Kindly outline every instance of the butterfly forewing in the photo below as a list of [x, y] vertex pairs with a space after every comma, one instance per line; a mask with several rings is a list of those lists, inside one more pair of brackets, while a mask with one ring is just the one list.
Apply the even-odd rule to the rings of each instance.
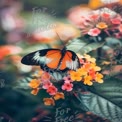
[[47, 52], [46, 56], [48, 60], [49, 59], [51, 61], [46, 64], [49, 68], [53, 69], [57, 69], [58, 66], [60, 62], [62, 55], [60, 50], [52, 50], [48, 52]]
[[60, 50], [56, 49], [51, 50], [53, 49], [43, 49], [45, 50], [41, 50], [33, 52], [23, 57], [21, 61], [23, 64], [30, 65], [45, 65], [52, 62], [53, 60], [54, 62], [53, 56], [52, 58], [53, 54], [53, 53], [50, 53], [49, 55], [50, 50], [55, 52], [56, 54], [56, 52], [60, 52]]

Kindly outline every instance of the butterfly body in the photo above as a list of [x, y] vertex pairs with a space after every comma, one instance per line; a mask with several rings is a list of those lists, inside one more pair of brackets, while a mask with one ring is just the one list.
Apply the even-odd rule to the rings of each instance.
[[77, 56], [73, 51], [65, 49], [67, 48], [65, 46], [62, 50], [58, 49], [45, 49], [36, 51], [29, 54], [23, 57], [22, 61], [20, 61], [24, 64], [29, 65], [37, 65], [41, 66], [41, 68], [45, 71], [56, 71], [60, 72], [59, 71], [63, 72], [69, 70], [69, 69], [74, 70], [76, 70], [80, 65], [79, 60]]

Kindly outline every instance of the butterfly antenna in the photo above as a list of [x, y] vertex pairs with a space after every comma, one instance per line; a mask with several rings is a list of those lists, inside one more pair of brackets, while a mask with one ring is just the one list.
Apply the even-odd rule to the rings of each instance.
[[58, 33], [56, 32], [58, 31], [55, 31], [57, 36], [60, 40], [61, 46], [62, 44], [64, 48], [65, 46], [65, 45], [63, 41], [61, 39]]

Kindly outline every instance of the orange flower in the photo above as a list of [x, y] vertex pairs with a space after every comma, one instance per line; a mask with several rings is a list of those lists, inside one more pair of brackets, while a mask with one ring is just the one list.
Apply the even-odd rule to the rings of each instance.
[[100, 29], [104, 29], [108, 27], [108, 25], [104, 22], [100, 22], [95, 26]]
[[92, 70], [89, 70], [89, 76], [93, 77], [91, 78], [94, 79], [96, 74], [94, 73], [96, 73], [94, 69], [90, 69]]
[[101, 0], [89, 0], [88, 6], [92, 9], [95, 9], [99, 7], [103, 6], [103, 4]]
[[41, 82], [40, 80], [36, 79], [32, 79], [29, 84], [29, 85], [31, 88], [35, 88], [39, 87], [39, 86]]
[[88, 72], [91, 67], [91, 64], [89, 63], [87, 63], [83, 65], [84, 69], [86, 69]]
[[60, 92], [57, 92], [54, 97], [55, 100], [64, 99], [64, 93]]
[[51, 98], [44, 98], [43, 100], [45, 105], [50, 106], [51, 105], [55, 105], [54, 100]]
[[70, 72], [71, 78], [71, 80], [76, 81], [81, 81], [82, 78], [80, 73], [76, 71], [72, 71]]
[[36, 95], [37, 95], [37, 94], [39, 90], [39, 88], [36, 88], [32, 90], [31, 93], [31, 94]]
[[91, 86], [93, 83], [91, 80], [92, 80], [92, 77], [90, 76], [85, 76], [84, 79], [84, 84]]
[[102, 80], [103, 76], [103, 75], [99, 73], [97, 73], [96, 76], [95, 81], [97, 81], [99, 83], [103, 83], [103, 78]]

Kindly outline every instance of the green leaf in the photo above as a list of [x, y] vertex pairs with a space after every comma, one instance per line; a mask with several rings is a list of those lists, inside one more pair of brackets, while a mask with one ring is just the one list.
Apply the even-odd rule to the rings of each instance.
[[51, 47], [49, 45], [39, 44], [38, 45], [34, 45], [27, 48], [23, 50], [24, 51], [20, 53], [23, 55], [24, 54], [27, 54], [38, 50], [47, 49]]
[[90, 91], [103, 97], [109, 100], [113, 103], [122, 108], [122, 80], [119, 79], [114, 77], [110, 77], [112, 78], [107, 78], [106, 80], [106, 77], [103, 84], [97, 84], [99, 83], [94, 84], [94, 87], [92, 87], [91, 86]]
[[86, 40], [86, 41], [78, 39], [76, 39], [72, 40], [70, 43], [69, 41], [69, 46], [68, 44], [67, 49], [72, 50], [77, 53], [84, 54], [89, 52], [93, 50], [97, 50], [96, 49], [103, 46], [105, 42], [90, 42]]
[[108, 80], [107, 78], [103, 84], [97, 84], [99, 83], [94, 84], [94, 86], [90, 88], [90, 90], [91, 92], [87, 94], [78, 93], [77, 96], [78, 100], [80, 101], [80, 105], [83, 110], [90, 111], [97, 115], [110, 120], [113, 122], [122, 122], [122, 81], [116, 78], [109, 78]]
[[79, 99], [81, 108], [84, 110], [89, 111], [97, 115], [110, 120], [113, 122], [122, 122], [122, 109], [113, 103], [109, 100], [102, 97], [96, 94], [92, 93], [84, 94], [80, 93], [76, 94], [78, 95], [77, 98]]

